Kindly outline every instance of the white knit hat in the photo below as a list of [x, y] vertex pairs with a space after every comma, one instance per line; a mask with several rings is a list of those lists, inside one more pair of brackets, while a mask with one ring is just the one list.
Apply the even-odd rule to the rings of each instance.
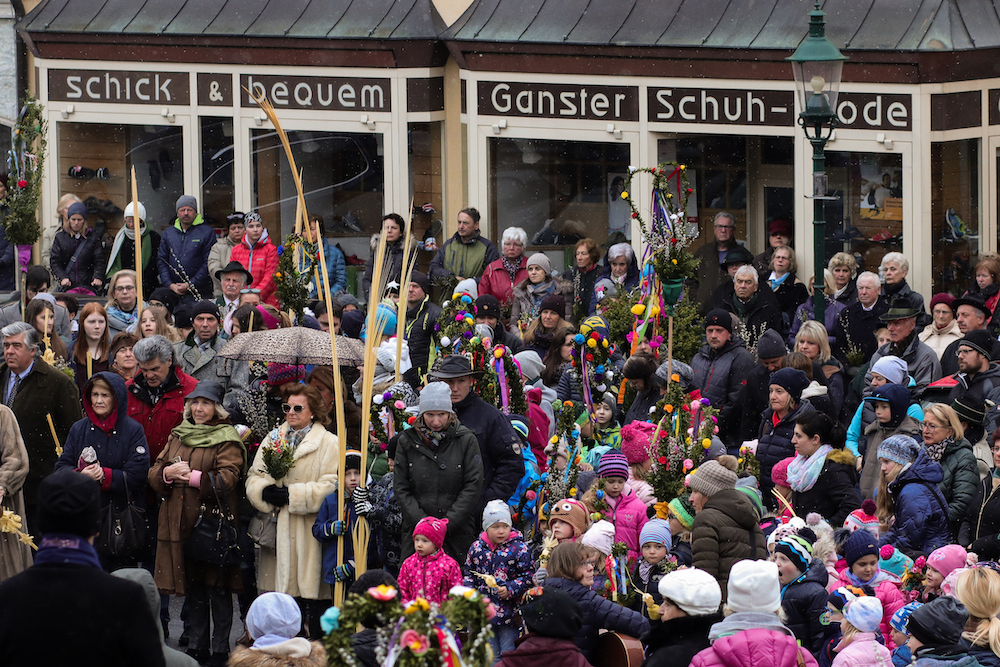
[[705, 616], [717, 613], [721, 602], [721, 590], [716, 579], [705, 571], [695, 568], [690, 568], [682, 570], [675, 570], [665, 575], [658, 584], [659, 593], [664, 599], [668, 599], [678, 607], [691, 616]]
[[781, 590], [777, 565], [772, 561], [752, 560], [741, 560], [734, 564], [729, 573], [727, 606], [734, 612], [753, 612], [776, 613], [781, 606]]
[[593, 548], [606, 556], [611, 554], [615, 536], [615, 528], [613, 524], [603, 519], [598, 521], [589, 528], [583, 536], [581, 540], [582, 544]]
[[484, 510], [482, 525], [484, 531], [497, 523], [504, 523], [510, 526], [512, 525], [511, 514], [509, 507], [503, 500], [495, 499], [488, 502]]
[[[146, 210], [144, 206], [141, 202], [134, 202], [137, 204], [138, 212], [138, 219], [145, 221], [146, 217]], [[124, 211], [124, 217], [135, 217], [133, 210], [133, 202], [129, 202], [126, 207]]]

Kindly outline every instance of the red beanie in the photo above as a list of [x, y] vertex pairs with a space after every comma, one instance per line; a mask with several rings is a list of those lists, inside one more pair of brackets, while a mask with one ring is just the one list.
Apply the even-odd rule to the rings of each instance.
[[426, 537], [433, 543], [436, 548], [440, 549], [444, 542], [447, 530], [448, 520], [429, 517], [423, 517], [417, 524], [413, 532], [413, 536], [422, 535]]
[[634, 421], [620, 428], [621, 442], [621, 450], [630, 465], [644, 462], [652, 457], [653, 446], [652, 439], [657, 427], [649, 422]]

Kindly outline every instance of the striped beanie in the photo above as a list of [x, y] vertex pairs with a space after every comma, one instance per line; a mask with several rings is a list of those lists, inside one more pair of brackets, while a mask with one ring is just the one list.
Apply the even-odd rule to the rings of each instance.
[[813, 549], [813, 541], [809, 539], [809, 535], [813, 531], [804, 528], [797, 534], [790, 535], [777, 542], [775, 549], [775, 554], [780, 553], [784, 555], [795, 564], [799, 571], [803, 572], [807, 570], [812, 559]]
[[676, 497], [668, 503], [667, 508], [669, 515], [674, 516], [688, 532], [692, 529], [695, 512], [694, 508], [688, 497]]
[[598, 477], [605, 479], [612, 477], [619, 477], [627, 480], [629, 476], [629, 465], [626, 456], [616, 449], [611, 449], [601, 457], [598, 468]]
[[871, 499], [865, 499], [860, 508], [851, 512], [845, 520], [843, 527], [851, 531], [852, 533], [858, 530], [866, 530], [874, 536], [878, 538], [879, 530], [879, 518], [875, 515], [876, 507], [875, 502]]
[[640, 547], [650, 542], [663, 545], [669, 550], [672, 544], [672, 537], [668, 521], [660, 519], [651, 519], [641, 528], [639, 543]]
[[867, 595], [866, 591], [860, 587], [851, 585], [849, 586], [841, 586], [829, 594], [827, 602], [834, 609], [838, 611], [842, 611], [847, 603], [857, 598]]

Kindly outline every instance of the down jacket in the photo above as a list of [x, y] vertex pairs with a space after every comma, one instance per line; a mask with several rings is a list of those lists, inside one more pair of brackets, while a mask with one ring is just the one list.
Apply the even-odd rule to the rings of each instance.
[[230, 256], [230, 261], [238, 262], [251, 273], [253, 280], [249, 287], [260, 290], [260, 300], [275, 307], [279, 306], [276, 294], [277, 287], [274, 275], [277, 271], [279, 259], [277, 249], [270, 239], [265, 228], [261, 237], [255, 244], [251, 245], [246, 234], [238, 245], [234, 247]]
[[625, 543], [628, 548], [628, 557], [637, 559], [641, 557], [641, 545], [639, 541], [641, 530], [648, 520], [646, 506], [630, 485], [626, 484], [617, 500], [606, 497], [609, 507], [610, 520], [615, 526], [615, 541]]
[[817, 666], [816, 660], [806, 647], [800, 647], [793, 636], [761, 628], [756, 628], [717, 638], [711, 647], [697, 654], [691, 662], [691, 667], [795, 667], [799, 666], [812, 667]]
[[[493, 602], [497, 613], [495, 622], [499, 625], [510, 625], [515, 620], [516, 604], [524, 593], [533, 585], [532, 580], [534, 569], [530, 549], [524, 541], [520, 532], [513, 528], [507, 540], [501, 544], [494, 547], [484, 531], [469, 549], [465, 563], [463, 585], [479, 589], [482, 594], [489, 597]], [[481, 578], [473, 573], [494, 575], [498, 585], [506, 587], [511, 595], [506, 600], [500, 599]]]
[[696, 514], [692, 529], [692, 566], [705, 571], [717, 579], [725, 601], [729, 572], [737, 561], [745, 559], [767, 559], [766, 541], [757, 520], [757, 516], [749, 497], [736, 489], [725, 489], [714, 494], [706, 502], [702, 510]]
[[701, 347], [692, 360], [691, 365], [694, 372], [694, 388], [699, 389], [703, 397], [708, 398], [714, 408], [719, 410], [718, 418], [719, 437], [727, 447], [733, 448], [738, 445], [740, 421], [742, 410], [742, 396], [747, 377], [755, 364], [754, 359], [741, 340], [735, 339], [728, 342], [718, 350], [714, 350], [707, 344]]
[[149, 449], [150, 460], [154, 461], [166, 444], [171, 432], [183, 419], [185, 397], [197, 387], [197, 380], [183, 372], [178, 366], [174, 366], [164, 384], [165, 390], [161, 397], [154, 403], [142, 373], [125, 383], [129, 393], [128, 400], [128, 415], [141, 424], [145, 432]]
[[795, 456], [795, 450], [792, 441], [795, 423], [799, 416], [815, 411], [809, 400], [803, 400], [776, 425], [773, 424], [773, 408], [767, 407], [761, 416], [758, 434], [758, 443], [756, 455], [760, 463], [760, 488], [765, 504], [769, 507], [773, 507], [774, 499], [772, 494], [773, 484], [771, 477], [772, 468], [778, 463], [786, 458]]
[[185, 232], [178, 219], [163, 230], [157, 258], [158, 273], [161, 286], [168, 287], [173, 283], [193, 282], [192, 286], [202, 298], [209, 298], [213, 292], [213, 284], [208, 271], [208, 261], [210, 252], [216, 241], [215, 231], [199, 214]]
[[828, 594], [826, 588], [829, 578], [823, 561], [813, 558], [803, 577], [788, 584], [782, 588], [782, 606], [786, 615], [785, 624], [803, 646], [816, 655], [823, 645], [828, 627], [819, 620], [826, 608]]
[[596, 646], [599, 630], [604, 629], [638, 638], [647, 633], [651, 627], [649, 621], [640, 613], [601, 597], [578, 582], [560, 577], [546, 577], [543, 588], [558, 588], [573, 597], [580, 605], [582, 612], [582, 629], [572, 640], [592, 665]]
[[953, 534], [957, 534], [962, 520], [967, 514], [972, 504], [979, 483], [978, 464], [971, 445], [966, 439], [962, 438], [947, 445], [939, 462], [942, 469], [943, 479], [938, 486], [948, 504], [948, 514], [949, 526]]
[[892, 657], [888, 648], [879, 643], [874, 633], [857, 633], [847, 645], [841, 641], [835, 649], [838, 653], [833, 664], [837, 667], [868, 667], [872, 665], [889, 665], [892, 661]]
[[847, 448], [835, 449], [828, 453], [819, 477], [811, 489], [801, 492], [793, 490], [792, 503], [796, 515], [803, 517], [812, 512], [818, 513], [829, 522], [831, 526], [842, 526], [845, 519], [851, 512], [861, 506], [861, 498], [857, 488], [858, 476], [856, 470], [856, 458]]
[[891, 530], [880, 538], [880, 545], [891, 544], [908, 555], [918, 551], [928, 556], [934, 550], [951, 542], [947, 513], [947, 503], [938, 487], [943, 478], [941, 466], [929, 458], [925, 450], [921, 450], [915, 461], [901, 471], [887, 487], [892, 497], [895, 514]]
[[514, 286], [527, 279], [527, 258], [522, 254], [518, 261], [518, 267], [513, 280], [505, 269], [502, 258], [495, 260], [488, 265], [479, 281], [478, 288], [479, 296], [491, 295], [497, 298], [501, 305], [511, 306], [514, 296]]

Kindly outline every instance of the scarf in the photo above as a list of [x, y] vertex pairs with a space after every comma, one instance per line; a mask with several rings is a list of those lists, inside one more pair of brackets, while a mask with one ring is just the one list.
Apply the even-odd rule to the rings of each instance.
[[243, 442], [235, 428], [228, 424], [195, 424], [186, 419], [170, 432], [178, 437], [183, 445], [194, 448], [201, 448], [217, 446], [226, 442]]
[[891, 355], [896, 356], [902, 359], [916, 336], [918, 332], [916, 326], [905, 339], [897, 343], [889, 342], [888, 354]]
[[450, 429], [450, 424], [441, 431], [432, 431], [421, 419], [417, 424], [418, 431], [427, 445], [433, 449], [435, 449], [440, 446]]
[[293, 429], [289, 426], [287, 433], [288, 439], [293, 451], [302, 441], [310, 431], [312, 427], [312, 423], [303, 428], [298, 430]]
[[641, 581], [648, 586], [651, 572], [657, 565], [651, 564], [644, 560], [639, 563], [638, 572]]
[[106, 312], [110, 318], [114, 318], [122, 322], [128, 330], [137, 322], [138, 304], [134, 307], [132, 311], [124, 311], [116, 304], [108, 307]]
[[955, 442], [954, 436], [949, 436], [940, 442], [932, 444], [924, 443], [927, 454], [930, 459], [936, 462], [940, 463], [943, 454], [946, 449]]
[[[525, 289], [528, 295], [532, 299], [533, 305], [533, 316], [537, 316], [542, 301], [548, 296], [554, 293], [557, 287], [556, 282], [550, 278], [545, 281], [537, 285], [532, 284], [526, 280]], [[564, 314], [560, 312], [561, 318]]]
[[834, 300], [839, 300], [851, 286], [850, 280], [844, 287], [839, 289], [835, 289], [835, 291], [833, 296]]
[[51, 563], [83, 565], [101, 569], [101, 565], [95, 548], [85, 539], [76, 535], [56, 533], [51, 533], [42, 538], [34, 560], [34, 564], [46, 564]]
[[521, 266], [523, 255], [514, 260], [510, 260], [505, 256], [501, 256], [502, 264], [504, 269], [508, 275], [512, 285]]
[[[116, 234], [110, 253], [106, 271], [107, 275], [112, 275], [123, 268], [120, 252], [121, 248], [126, 237], [134, 243], [135, 237], [135, 230], [123, 226]], [[148, 228], [144, 221], [140, 221], [141, 237], [141, 259], [143, 268], [148, 266], [152, 253], [152, 245]]]
[[827, 444], [818, 448], [810, 457], [806, 458], [798, 454], [789, 465], [787, 470], [789, 486], [796, 492], [806, 492], [813, 488], [823, 468], [827, 456], [833, 447]]
[[862, 580], [854, 574], [850, 567], [847, 567], [844, 571], [853, 585], [860, 587], [869, 586], [873, 588], [878, 584], [884, 581], [891, 581], [891, 578], [887, 576], [879, 567], [877, 567], [874, 575], [867, 581]]
[[777, 277], [775, 272], [772, 271], [770, 275], [769, 280], [772, 290], [772, 291], [776, 291], [778, 287], [782, 285], [786, 279], [790, 274], [790, 272], [784, 274], [783, 276]]

